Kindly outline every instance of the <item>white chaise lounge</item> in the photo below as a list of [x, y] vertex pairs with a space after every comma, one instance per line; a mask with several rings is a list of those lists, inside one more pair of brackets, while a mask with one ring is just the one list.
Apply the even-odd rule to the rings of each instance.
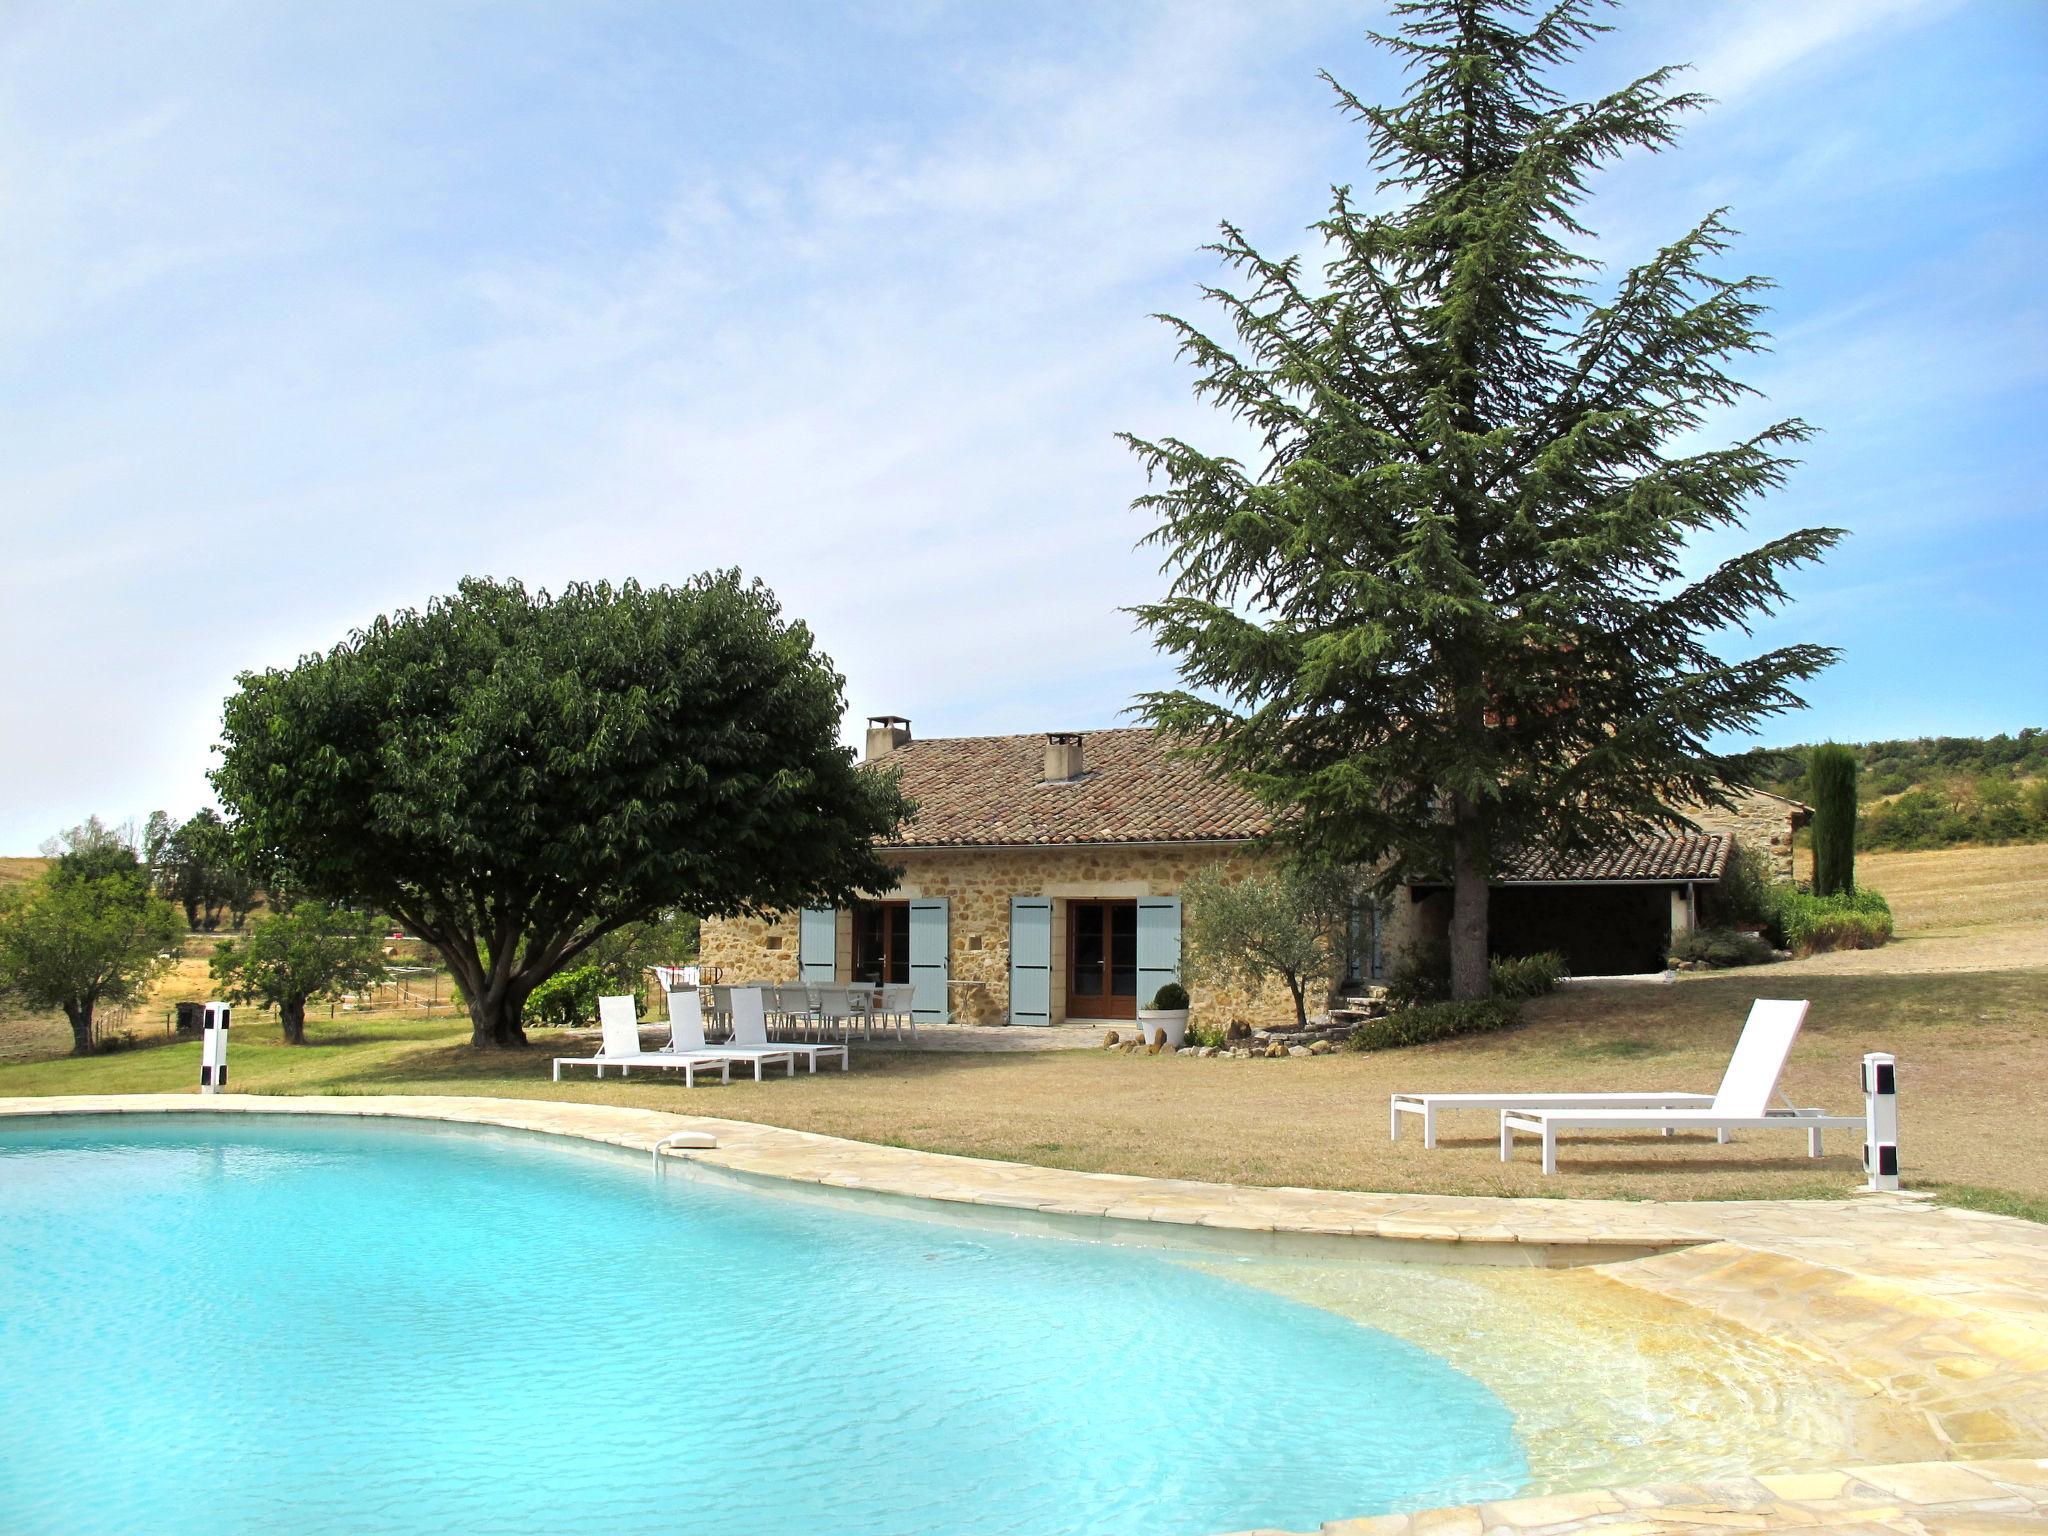
[[[762, 988], [756, 987], [734, 988], [732, 999], [734, 1035], [733, 1043], [736, 1048], [773, 1050], [778, 1053], [788, 1052], [803, 1056], [808, 1062], [809, 1070], [815, 1074], [820, 1056], [837, 1055], [844, 1071], [850, 1068], [848, 1046], [841, 1044], [778, 1042], [771, 1045], [766, 1031], [766, 1006]], [[674, 1003], [671, 999], [671, 1016], [674, 1017]]]
[[[1668, 1108], [1710, 1108], [1718, 1096], [1698, 1092], [1458, 1093], [1395, 1093], [1390, 1097], [1390, 1137], [1400, 1139], [1404, 1115], [1422, 1120], [1424, 1148], [1435, 1148], [1437, 1116], [1449, 1110], [1477, 1110], [1486, 1112], [1584, 1109], [1653, 1110]], [[1798, 1021], [1803, 1021], [1807, 1003], [1758, 999], [1754, 1003], [1723, 1080], [1722, 1089], [1727, 1090], [1734, 1067], [1753, 1031], [1787, 1015], [1784, 1010], [1797, 1010]], [[1767, 1099], [1783, 1061], [1781, 1053], [1764, 1092]], [[1798, 1022], [1791, 1027], [1796, 1035]]]
[[625, 1077], [632, 1065], [684, 1071], [687, 1086], [693, 1087], [696, 1070], [716, 1071], [723, 1082], [730, 1082], [730, 1061], [708, 1052], [680, 1053], [668, 1050], [648, 1052], [641, 1047], [636, 1007], [631, 997], [602, 997], [599, 1003], [602, 1041], [599, 1054], [589, 1058], [554, 1058], [553, 1079], [559, 1081], [562, 1066], [592, 1065], [600, 1078], [607, 1066], [617, 1066]]
[[1654, 1130], [1713, 1129], [1722, 1144], [1735, 1129], [1805, 1129], [1810, 1157], [1822, 1156], [1822, 1131], [1830, 1129], [1864, 1129], [1864, 1117], [1828, 1115], [1823, 1110], [1790, 1106], [1771, 1110], [1769, 1103], [1786, 1059], [1809, 1009], [1805, 1001], [1758, 1000], [1710, 1107], [1661, 1108], [1601, 1107], [1503, 1108], [1500, 1120], [1500, 1157], [1510, 1159], [1517, 1132], [1541, 1137], [1543, 1173], [1556, 1172], [1558, 1135], [1562, 1130]]
[[[712, 1046], [706, 1044], [701, 1000], [699, 991], [685, 990], [667, 994], [671, 1032], [670, 1051], [682, 1055], [713, 1058], [730, 1062], [752, 1063], [756, 1082], [762, 1080], [764, 1066], [779, 1063], [786, 1066], [787, 1075], [794, 1076], [797, 1053], [804, 1047], [780, 1044], [759, 1046], [735, 1043]], [[732, 993], [735, 1004], [742, 993], [750, 994], [757, 1009], [761, 1006], [759, 989], [733, 988]]]

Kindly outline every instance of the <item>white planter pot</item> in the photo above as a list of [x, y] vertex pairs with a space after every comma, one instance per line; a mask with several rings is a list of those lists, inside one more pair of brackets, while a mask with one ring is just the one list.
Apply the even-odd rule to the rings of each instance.
[[1189, 1010], [1158, 1010], [1138, 1009], [1137, 1019], [1145, 1039], [1149, 1044], [1156, 1031], [1163, 1029], [1166, 1034], [1168, 1048], [1179, 1049], [1184, 1043]]

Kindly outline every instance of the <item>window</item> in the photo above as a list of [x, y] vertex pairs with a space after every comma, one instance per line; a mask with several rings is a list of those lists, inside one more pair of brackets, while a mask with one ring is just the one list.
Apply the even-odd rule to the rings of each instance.
[[868, 902], [857, 904], [853, 910], [853, 981], [871, 984], [906, 984], [910, 982], [910, 902]]
[[1069, 902], [1069, 1015], [1084, 1018], [1134, 1019], [1137, 1000], [1137, 903], [1133, 901], [1074, 902]]

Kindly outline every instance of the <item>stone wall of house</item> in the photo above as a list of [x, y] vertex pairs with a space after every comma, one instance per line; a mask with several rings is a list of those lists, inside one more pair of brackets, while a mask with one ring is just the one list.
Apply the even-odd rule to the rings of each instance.
[[1731, 834], [1762, 860], [1765, 868], [1776, 880], [1788, 882], [1793, 879], [1793, 835], [1810, 813], [1792, 801], [1761, 791], [1749, 791], [1733, 797], [1732, 809], [1700, 806], [1686, 808], [1686, 813], [1704, 832]]
[[[1195, 871], [1221, 859], [1247, 871], [1257, 867], [1256, 858], [1240, 849], [1217, 851], [1194, 846], [1137, 848], [1090, 846], [1031, 850], [974, 849], [910, 851], [892, 855], [906, 870], [895, 890], [876, 894], [881, 901], [945, 897], [948, 902], [950, 979], [960, 984], [949, 989], [956, 1022], [999, 1023], [1008, 1020], [1009, 905], [1012, 895], [1053, 897], [1053, 1023], [1071, 1023], [1067, 1010], [1067, 901], [1177, 895]], [[792, 913], [769, 919], [725, 919], [705, 922], [699, 955], [704, 964], [720, 966], [727, 980], [793, 981], [798, 976], [798, 917]], [[1193, 1020], [1220, 1028], [1239, 1018], [1260, 1029], [1291, 1026], [1295, 1013], [1286, 987], [1275, 982], [1250, 996], [1237, 989], [1203, 986], [1190, 988]], [[841, 910], [837, 926], [836, 974], [843, 980], [851, 977], [852, 914]], [[1326, 987], [1309, 996], [1311, 1013], [1323, 1009]]]

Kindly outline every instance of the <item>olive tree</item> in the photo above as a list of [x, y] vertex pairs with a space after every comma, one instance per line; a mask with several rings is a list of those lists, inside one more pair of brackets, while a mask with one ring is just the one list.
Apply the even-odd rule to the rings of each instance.
[[1346, 920], [1359, 883], [1344, 871], [1289, 865], [1239, 875], [1220, 866], [1204, 867], [1185, 883], [1182, 893], [1184, 911], [1183, 966], [1190, 979], [1259, 988], [1276, 979], [1284, 984], [1293, 1000], [1298, 1028], [1307, 1026], [1307, 991], [1312, 982], [1329, 976], [1333, 965], [1330, 936]]
[[288, 914], [274, 915], [258, 923], [245, 941], [222, 941], [208, 966], [230, 1001], [259, 1004], [277, 1009], [285, 1044], [305, 1044], [305, 1010], [310, 999], [333, 997], [368, 986], [383, 976], [386, 963], [377, 937], [365, 929], [363, 917], [316, 900], [299, 901]]
[[477, 1047], [522, 1044], [521, 1009], [532, 989], [611, 933], [676, 908], [710, 917], [846, 902], [897, 878], [875, 847], [909, 812], [891, 777], [863, 772], [838, 741], [843, 683], [801, 622], [786, 622], [769, 590], [731, 571], [702, 575], [680, 587], [575, 583], [557, 595], [478, 578], [422, 609], [389, 615], [291, 668], [244, 674], [227, 704], [215, 787], [259, 869], [287, 865], [307, 894], [386, 910], [441, 954], [463, 991]]
[[179, 942], [181, 929], [175, 908], [151, 893], [146, 874], [131, 852], [125, 869], [102, 847], [85, 863], [59, 863], [26, 889], [0, 893], [0, 990], [32, 1007], [62, 1009], [72, 1029], [72, 1055], [85, 1056], [95, 1049], [95, 1012], [101, 1004], [120, 1004], [140, 998], [171, 963], [168, 954]]

